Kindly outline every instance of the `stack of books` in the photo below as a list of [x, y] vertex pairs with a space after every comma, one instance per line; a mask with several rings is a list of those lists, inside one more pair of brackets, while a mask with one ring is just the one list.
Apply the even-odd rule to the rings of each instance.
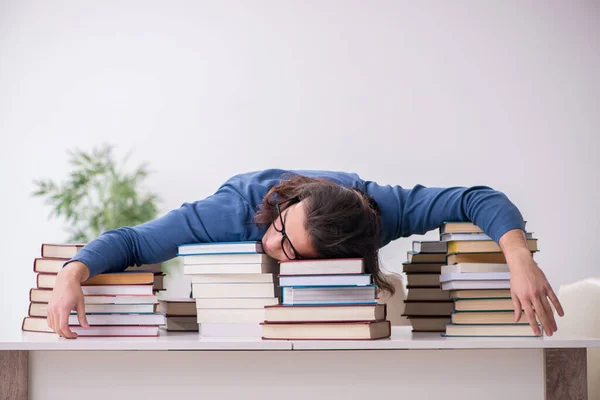
[[408, 260], [403, 265], [403, 270], [407, 278], [407, 295], [404, 301], [405, 308], [402, 315], [408, 318], [411, 324], [413, 332], [445, 332], [445, 327], [450, 321], [450, 316], [453, 310], [453, 306], [449, 292], [442, 290], [440, 286], [440, 275], [442, 266], [446, 264], [447, 242], [439, 241], [412, 241], [412, 251], [407, 252]]
[[262, 339], [305, 340], [371, 340], [390, 337], [392, 324], [386, 318], [386, 304], [377, 304], [376, 286], [372, 284], [371, 274], [364, 274], [363, 259], [321, 259], [317, 260], [301, 260], [280, 262], [279, 282], [282, 289], [282, 304], [265, 307], [264, 322], [262, 326]]
[[166, 326], [163, 327], [168, 331], [180, 331], [195, 332], [199, 331], [199, 325], [197, 321], [196, 303], [193, 298], [181, 298], [159, 297], [157, 311], [164, 314], [166, 318]]
[[[500, 246], [474, 224], [462, 222], [449, 222], [440, 227], [440, 240], [447, 243], [447, 264], [442, 266], [440, 278], [441, 288], [448, 293], [453, 302], [453, 308], [450, 323], [446, 325], [444, 336], [535, 336], [524, 313], [519, 321], [514, 322], [514, 309], [510, 292], [510, 273]], [[526, 232], [527, 244], [532, 254], [538, 251], [537, 241], [531, 232]]]
[[192, 296], [195, 300], [197, 321], [200, 335], [204, 337], [261, 337], [261, 324], [264, 320], [266, 306], [279, 304], [280, 290], [277, 282], [278, 262], [264, 253], [260, 241], [254, 242], [211, 243], [181, 244], [178, 249], [178, 256], [183, 264], [184, 274], [190, 276], [192, 287]]
[[[69, 328], [80, 336], [158, 336], [159, 326], [165, 324], [164, 315], [155, 311], [156, 299], [154, 284], [154, 272], [147, 270], [137, 270], [124, 272], [100, 274], [82, 283], [82, 289], [84, 296], [86, 318], [90, 327], [84, 328], [80, 326], [76, 312], [72, 310], [68, 320]], [[67, 244], [41, 244], [41, 256], [34, 259], [33, 270], [36, 277], [36, 286], [30, 290], [30, 304], [27, 316], [23, 318], [22, 331], [53, 332], [47, 323], [48, 306], [58, 273], [66, 262], [74, 256], [84, 246], [80, 244]]]

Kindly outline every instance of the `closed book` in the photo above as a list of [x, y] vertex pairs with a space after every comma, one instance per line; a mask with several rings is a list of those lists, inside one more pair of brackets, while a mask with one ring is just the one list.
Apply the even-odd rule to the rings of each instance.
[[195, 274], [190, 276], [191, 283], [271, 283], [275, 282], [274, 274], [270, 273], [251, 274], [247, 273], [245, 274]]
[[510, 289], [494, 289], [470, 290], [455, 290], [449, 291], [450, 295], [450, 298], [455, 299], [460, 298], [464, 299], [487, 298], [511, 298], [511, 294]]
[[181, 316], [177, 316], [171, 317], [167, 316], [166, 325], [166, 331], [182, 331], [195, 332], [199, 331], [199, 325], [196, 316], [191, 317]]
[[416, 253], [410, 250], [407, 254], [407, 261], [410, 263], [446, 263], [446, 253]]
[[445, 332], [445, 325], [451, 322], [451, 318], [448, 316], [412, 316], [408, 317], [412, 327], [412, 332]]
[[454, 309], [458, 311], [510, 311], [514, 310], [513, 302], [511, 298], [506, 298], [504, 299], [456, 299], [454, 302]]
[[198, 243], [182, 244], [178, 246], [178, 256], [186, 255], [209, 254], [219, 254], [254, 253], [264, 253], [261, 242], [259, 241], [243, 241], [239, 242], [227, 242], [205, 243]]
[[380, 321], [378, 322], [333, 322], [311, 323], [262, 323], [262, 335], [264, 339], [301, 340], [373, 340], [391, 337], [391, 326], [390, 321]]
[[[447, 254], [470, 253], [502, 252], [501, 248], [495, 241], [489, 240], [475, 240], [473, 241], [451, 241], [447, 242]], [[538, 251], [537, 243], [537, 239], [527, 239], [526, 241], [530, 251]]]
[[446, 253], [447, 249], [446, 243], [441, 241], [412, 241], [412, 251], [416, 253]]
[[528, 319], [524, 312], [518, 322], [514, 321], [515, 316], [514, 312], [500, 311], [490, 311], [488, 312], [454, 312], [452, 315], [452, 323], [457, 324], [510, 324], [514, 323], [525, 324], [529, 324]]
[[[442, 242], [454, 241], [475, 240], [487, 240], [489, 241], [493, 239], [486, 234], [482, 232], [478, 233], [447, 233], [439, 235]], [[533, 232], [526, 232], [526, 239], [533, 239]]]
[[407, 276], [407, 285], [411, 287], [440, 287], [440, 274], [424, 274], [408, 273]]
[[308, 286], [304, 287], [286, 287], [282, 288], [282, 304], [287, 305], [301, 305], [324, 304], [375, 304], [376, 300], [375, 285], [369, 285], [367, 286], [343, 286], [321, 287]]
[[450, 265], [462, 263], [506, 263], [505, 255], [501, 252], [488, 252], [486, 253], [471, 253], [451, 254], [447, 256], [446, 264]]
[[252, 274], [264, 274], [268, 273], [275, 274], [279, 273], [279, 267], [277, 263], [223, 263], [221, 264], [196, 264], [184, 265], [183, 270], [185, 275], [202, 275], [213, 274], [217, 275]]
[[444, 262], [436, 263], [403, 263], [402, 270], [405, 274], [412, 273], [435, 273], [439, 274], [441, 271], [441, 267], [445, 264], [445, 260]]
[[[154, 313], [154, 304], [85, 304], [85, 312], [88, 314], [122, 314], [139, 313], [150, 314]], [[47, 317], [47, 303], [30, 303], [28, 314], [31, 316], [36, 316]], [[76, 314], [76, 311], [71, 311], [71, 314]]]
[[93, 295], [153, 295], [153, 285], [149, 284], [144, 285], [108, 285], [86, 286], [81, 286], [84, 296]]
[[294, 286], [348, 286], [355, 285], [360, 286], [372, 284], [371, 274], [336, 274], [334, 275], [279, 275], [279, 283], [281, 287]]
[[363, 259], [359, 258], [333, 259], [318, 259], [298, 260], [280, 261], [280, 275], [321, 275], [344, 274], [364, 274], [364, 264]]
[[454, 280], [450, 281], [441, 283], [442, 290], [450, 290], [473, 289], [510, 289], [510, 280]]
[[410, 317], [415, 316], [450, 316], [450, 315], [454, 309], [454, 304], [450, 301], [405, 301], [405, 306], [404, 311], [402, 315]]
[[203, 323], [199, 324], [200, 336], [212, 338], [217, 337], [234, 337], [260, 338], [262, 334], [262, 328], [260, 323]]
[[208, 308], [219, 308], [223, 309], [232, 308], [245, 309], [264, 308], [265, 306], [276, 305], [280, 303], [279, 298], [273, 297], [255, 298], [199, 298], [195, 299], [195, 304], [197, 309]]
[[505, 263], [458, 263], [460, 264], [447, 265], [441, 266], [441, 274], [460, 273], [487, 273], [504, 272], [508, 273], [509, 271], [508, 265]]
[[489, 272], [473, 273], [451, 272], [453, 273], [441, 274], [439, 277], [440, 282], [461, 281], [481, 281], [510, 280], [510, 272]]
[[183, 255], [179, 256], [184, 265], [191, 265], [220, 264], [258, 264], [277, 263], [277, 261], [265, 254], [257, 253], [233, 253], [231, 254], [210, 254], [188, 255]]
[[422, 288], [418, 287], [416, 288], [411, 287], [407, 287], [408, 291], [406, 298], [407, 301], [435, 301], [433, 300], [442, 301], [450, 301], [450, 291], [443, 291], [439, 286], [435, 288]]
[[275, 297], [276, 291], [274, 283], [235, 283], [231, 284], [223, 283], [215, 283], [197, 284], [193, 283], [192, 288], [193, 298], [254, 298]]
[[265, 320], [265, 308], [259, 308], [255, 309], [197, 309], [197, 322], [202, 324], [203, 323], [259, 323]]
[[[144, 295], [84, 295], [84, 302], [87, 304], [157, 304], [157, 296], [150, 294]], [[52, 289], [45, 289], [31, 288], [29, 298], [32, 303], [49, 303], [52, 293]], [[86, 291], [90, 288], [88, 287]]]
[[[68, 328], [80, 337], [153, 337], [159, 335], [159, 325], [141, 326], [127, 326], [123, 325], [101, 326], [92, 326], [85, 328], [78, 325], [73, 325]], [[48, 327], [48, 323], [46, 317], [24, 317], [21, 330], [29, 332], [43, 332], [53, 334], [58, 336], [52, 329]]]
[[42, 243], [41, 248], [41, 256], [44, 257], [69, 259], [73, 257], [83, 248], [85, 244], [81, 243]]
[[483, 230], [472, 222], [452, 221], [447, 221], [442, 224], [439, 228], [440, 234], [451, 233], [476, 233], [483, 232]]
[[375, 304], [373, 305], [345, 305], [329, 306], [325, 305], [311, 306], [287, 306], [283, 305], [269, 306], [265, 307], [265, 312], [264, 316], [265, 322], [313, 322], [334, 321], [338, 322], [359, 321], [378, 321], [386, 319], [386, 304]]
[[542, 336], [540, 335], [536, 335], [528, 324], [492, 324], [486, 325], [478, 324], [474, 325], [458, 324], [448, 324], [446, 327], [446, 331], [442, 336], [453, 337], [520, 337], [522, 336], [529, 337]]
[[164, 313], [167, 317], [174, 316], [191, 316], [196, 317], [196, 300], [193, 298], [166, 298], [162, 297], [158, 299], [158, 305], [156, 311], [160, 313]]
[[[161, 325], [165, 324], [165, 315], [156, 313], [158, 314], [86, 314], [86, 318], [89, 325]], [[68, 321], [69, 325], [79, 325], [79, 320], [77, 314], [70, 314]]]

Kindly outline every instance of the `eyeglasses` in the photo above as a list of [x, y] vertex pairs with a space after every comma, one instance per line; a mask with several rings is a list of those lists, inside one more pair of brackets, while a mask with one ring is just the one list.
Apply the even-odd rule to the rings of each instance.
[[[275, 206], [278, 216], [273, 223], [273, 226], [276, 231], [282, 234], [281, 246], [284, 254], [289, 260], [298, 260], [302, 258], [295, 249], [286, 233], [285, 228], [284, 222], [280, 208], [280, 204], [278, 202]], [[277, 226], [277, 220], [280, 224], [280, 227]]]

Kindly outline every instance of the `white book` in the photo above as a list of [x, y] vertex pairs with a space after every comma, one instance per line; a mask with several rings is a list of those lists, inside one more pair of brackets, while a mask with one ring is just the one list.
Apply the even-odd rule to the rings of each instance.
[[451, 265], [443, 265], [441, 268], [441, 274], [458, 273], [486, 273], [505, 272], [509, 272], [508, 264], [504, 263], [459, 263]]
[[[86, 314], [87, 322], [91, 325], [162, 325], [166, 322], [164, 314], [155, 313], [157, 314]], [[79, 325], [78, 315], [74, 314], [70, 314], [68, 319], [69, 325]]]
[[339, 274], [335, 275], [299, 275], [287, 276], [279, 275], [279, 283], [281, 287], [292, 286], [343, 286], [356, 285], [360, 286], [369, 285], [372, 283], [370, 274], [354, 274], [346, 275]]
[[[155, 304], [85, 304], [85, 310], [86, 314], [150, 314], [154, 313]], [[76, 311], [71, 311], [71, 314], [76, 314]]]
[[197, 274], [191, 275], [191, 283], [274, 283], [274, 274], [266, 274]]
[[224, 283], [220, 284], [199, 284], [193, 283], [192, 288], [193, 298], [254, 298], [258, 297], [262, 298], [269, 297], [275, 297], [275, 285], [272, 283], [238, 283], [228, 284]]
[[[492, 240], [491, 237], [484, 233], [445, 233], [440, 235], [440, 240], [444, 242], [451, 241], [461, 241], [482, 240]], [[533, 232], [526, 232], [526, 239], [533, 239]]]
[[510, 280], [474, 280], [472, 281], [464, 280], [461, 281], [453, 281], [445, 282], [441, 283], [442, 290], [451, 290], [474, 289], [480, 290], [483, 289], [510, 289]]
[[230, 308], [245, 309], [264, 308], [265, 306], [276, 305], [280, 303], [279, 298], [273, 297], [268, 297], [264, 298], [196, 298], [196, 309], [209, 308], [215, 309], [216, 308], [226, 309]]
[[368, 286], [324, 287], [286, 287], [282, 288], [282, 304], [289, 305], [328, 304], [341, 304], [376, 303], [375, 285]]
[[256, 253], [264, 253], [261, 241], [246, 241], [244, 242], [228, 242], [206, 243], [197, 243], [183, 244], [178, 246], [178, 255], [216, 254]]
[[184, 265], [184, 275], [209, 274], [216, 274], [220, 275], [229, 274], [251, 274], [274, 273], [279, 273], [279, 266], [275, 263], [249, 263], [245, 264], [241, 263], [236, 264], [234, 263], [225, 263], [221, 264], [194, 264]]
[[458, 281], [477, 280], [510, 280], [510, 272], [494, 272], [472, 273], [457, 273], [440, 274], [440, 282]]
[[197, 323], [260, 323], [264, 321], [265, 309], [197, 309]]
[[358, 258], [346, 259], [316, 259], [302, 260], [280, 261], [280, 275], [305, 275], [350, 274], [364, 274], [364, 267], [363, 260]]
[[69, 329], [80, 337], [94, 337], [98, 336], [105, 337], [142, 337], [151, 336], [149, 337], [159, 336], [159, 326], [154, 325], [142, 326], [127, 326], [114, 325], [110, 326], [91, 326], [87, 328], [76, 326], [70, 326]]
[[260, 338], [262, 335], [262, 326], [258, 323], [204, 323], [200, 325], [200, 336], [205, 337], [237, 337]]
[[148, 285], [144, 284], [145, 285], [104, 285], [90, 286], [82, 285], [81, 288], [83, 292], [84, 296], [95, 295], [153, 295], [153, 284]]
[[212, 254], [190, 255], [182, 255], [180, 258], [184, 265], [211, 264], [253, 264], [276, 263], [276, 260], [265, 254], [255, 253], [240, 253], [236, 254]]

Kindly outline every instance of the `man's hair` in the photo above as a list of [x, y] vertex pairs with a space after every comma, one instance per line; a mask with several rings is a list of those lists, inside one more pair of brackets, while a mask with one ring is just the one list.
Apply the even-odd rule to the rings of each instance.
[[284, 208], [301, 201], [305, 202], [306, 216], [305, 227], [308, 233], [313, 247], [320, 258], [363, 258], [366, 273], [370, 273], [377, 288], [393, 294], [396, 288], [386, 278], [380, 268], [378, 253], [381, 238], [379, 208], [374, 199], [357, 188], [346, 187], [324, 178], [311, 178], [299, 175], [295, 175], [281, 181], [278, 185], [271, 188], [258, 208], [254, 220], [259, 226], [270, 225], [277, 216], [275, 205], [279, 203]]

